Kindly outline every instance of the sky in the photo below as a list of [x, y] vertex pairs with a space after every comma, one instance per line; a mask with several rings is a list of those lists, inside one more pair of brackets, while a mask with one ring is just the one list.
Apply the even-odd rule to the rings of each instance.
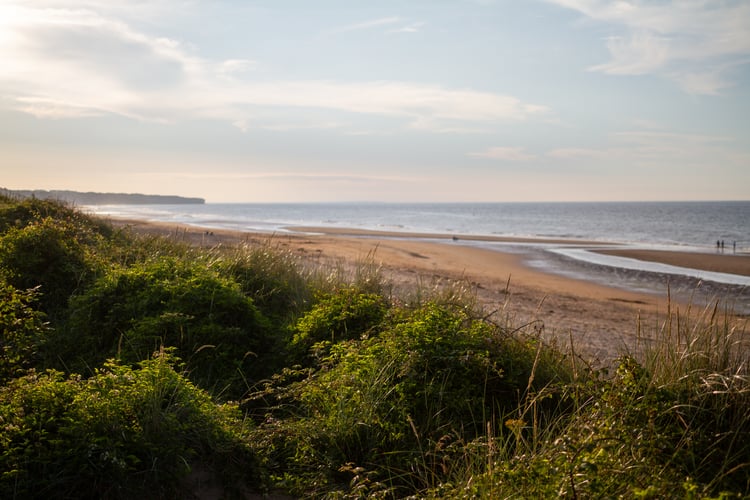
[[61, 189], [197, 196], [212, 202], [398, 202], [720, 200], [750, 200], [750, 0], [377, 0], [147, 0], [0, 0], [0, 187], [12, 189]]

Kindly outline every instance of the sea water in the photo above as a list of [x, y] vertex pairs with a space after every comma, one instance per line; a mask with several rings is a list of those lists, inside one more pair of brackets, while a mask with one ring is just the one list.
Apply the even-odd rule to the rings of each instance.
[[532, 203], [445, 203], [401, 204], [383, 203], [241, 204], [169, 205], [132, 205], [85, 207], [98, 214], [226, 229], [279, 232], [290, 226], [349, 228], [426, 233], [552, 238], [565, 238], [647, 245], [683, 246], [705, 248], [715, 247], [717, 241], [725, 241], [725, 250], [736, 242], [740, 250], [750, 248], [750, 202], [672, 202]]
[[[603, 255], [590, 251], [618, 244], [636, 248], [733, 253], [750, 252], [750, 201], [731, 202], [591, 202], [569, 203], [378, 203], [232, 204], [209, 203], [204, 205], [131, 205], [83, 207], [96, 214], [209, 228], [282, 233], [293, 227], [351, 228], [409, 233], [436, 233], [457, 237], [459, 243], [525, 254], [527, 264], [547, 271], [633, 290], [662, 293], [670, 277], [690, 278], [688, 288], [703, 280], [723, 286], [718, 292], [736, 295], [740, 299], [739, 310], [750, 310], [750, 277], [702, 271]], [[472, 242], [460, 239], [462, 235], [538, 238], [538, 243]], [[595, 245], [546, 243], [541, 240], [549, 238], [594, 241]]]

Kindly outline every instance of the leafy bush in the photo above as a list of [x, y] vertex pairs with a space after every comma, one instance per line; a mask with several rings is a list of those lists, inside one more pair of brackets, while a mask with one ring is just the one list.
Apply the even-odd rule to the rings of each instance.
[[[289, 371], [290, 384], [282, 377], [256, 397], [277, 401], [270, 422], [260, 426], [253, 434], [269, 468], [298, 494], [311, 495], [345, 487], [354, 470], [367, 471], [371, 479], [379, 484], [388, 484], [392, 493], [424, 488], [448, 472], [449, 443], [464, 442], [484, 432], [485, 423], [502, 418], [518, 408], [519, 399], [530, 384], [536, 350], [534, 345], [513, 339], [489, 324], [469, 317], [465, 312], [429, 303], [420, 309], [396, 313], [392, 323], [382, 325], [379, 333], [360, 340], [345, 340], [332, 345], [321, 367], [300, 380], [301, 373]], [[550, 384], [538, 376], [536, 384]], [[311, 484], [321, 489], [310, 492]]]
[[36, 290], [22, 291], [0, 281], [0, 384], [4, 384], [12, 378], [22, 375], [24, 370], [33, 366], [37, 361], [40, 349], [44, 342], [47, 331], [44, 314], [34, 309], [36, 298]]
[[352, 287], [346, 287], [329, 294], [321, 294], [316, 303], [307, 313], [298, 320], [295, 326], [295, 332], [292, 342], [292, 350], [299, 356], [304, 356], [308, 354], [310, 349], [317, 344], [321, 347], [321, 343], [328, 346], [341, 340], [357, 339], [378, 328], [386, 315], [387, 305], [385, 301], [381, 296], [371, 293], [363, 293]]
[[92, 235], [83, 233], [81, 229], [70, 223], [47, 217], [37, 221], [33, 221], [21, 228], [10, 228], [0, 239], [0, 271], [8, 283], [19, 289], [40, 288], [40, 308], [51, 315], [58, 314], [66, 308], [69, 297], [92, 277], [92, 269], [87, 260], [86, 250], [81, 240]]
[[130, 363], [145, 359], [162, 346], [175, 347], [177, 355], [184, 359], [191, 379], [203, 387], [219, 392], [228, 388], [227, 397], [238, 397], [245, 388], [245, 379], [263, 376], [271, 367], [262, 365], [264, 357], [273, 353], [277, 338], [268, 322], [233, 280], [223, 277], [200, 260], [163, 257], [124, 269], [115, 270], [103, 277], [73, 302], [69, 330], [63, 333], [63, 343], [68, 338], [77, 340], [68, 344], [76, 349], [65, 356], [69, 363], [76, 355], [83, 362], [90, 363], [113, 356]]
[[190, 472], [197, 469], [210, 471], [212, 477], [229, 493], [244, 487], [258, 488], [260, 484], [256, 462], [243, 441], [246, 430], [234, 405], [215, 405], [209, 396], [173, 370], [168, 356], [162, 355], [155, 359], [143, 362], [141, 368], [135, 369], [112, 363], [107, 364], [87, 381], [75, 376], [65, 379], [60, 372], [34, 373], [15, 380], [0, 390], [0, 496], [7, 498], [174, 498], [191, 493]]
[[8, 200], [8, 204], [0, 208], [0, 232], [4, 232], [12, 227], [22, 228], [33, 222], [37, 222], [45, 218], [52, 218], [58, 220], [68, 220], [82, 217], [80, 213], [68, 207], [63, 203], [58, 201], [33, 198], [29, 198], [19, 201]]

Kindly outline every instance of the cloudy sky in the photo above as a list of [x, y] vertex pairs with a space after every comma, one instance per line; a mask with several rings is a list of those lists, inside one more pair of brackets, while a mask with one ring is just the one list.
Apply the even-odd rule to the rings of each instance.
[[212, 202], [361, 201], [516, 201], [750, 199], [750, 3], [746, 0], [377, 0], [234, 0], [212, 1], [186, 0], [0, 0], [0, 187], [158, 193], [201, 196]]

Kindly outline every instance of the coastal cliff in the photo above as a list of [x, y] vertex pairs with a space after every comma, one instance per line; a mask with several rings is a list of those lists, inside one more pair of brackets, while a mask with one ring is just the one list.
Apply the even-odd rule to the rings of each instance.
[[13, 197], [23, 198], [54, 199], [78, 205], [91, 205], [130, 204], [134, 205], [151, 204], [205, 204], [205, 199], [201, 198], [176, 196], [172, 195], [155, 195], [132, 193], [111, 193], [81, 192], [66, 190], [14, 190], [0, 189], [0, 194]]

